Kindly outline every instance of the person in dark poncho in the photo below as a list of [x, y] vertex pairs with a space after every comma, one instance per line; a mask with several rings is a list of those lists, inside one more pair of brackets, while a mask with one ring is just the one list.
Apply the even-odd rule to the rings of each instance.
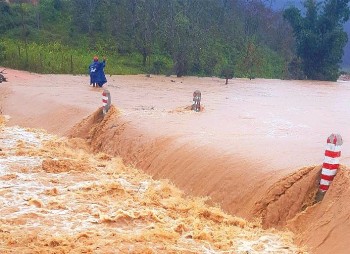
[[93, 62], [89, 65], [90, 81], [90, 85], [93, 85], [93, 87], [97, 86], [102, 87], [107, 81], [104, 71], [105, 65], [106, 65], [106, 61], [105, 57], [104, 57], [102, 62], [100, 62], [99, 63], [97, 55], [93, 58]]

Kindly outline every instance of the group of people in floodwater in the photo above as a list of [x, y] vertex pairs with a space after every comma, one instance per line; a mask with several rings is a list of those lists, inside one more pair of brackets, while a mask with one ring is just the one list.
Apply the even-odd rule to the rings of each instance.
[[93, 59], [92, 63], [89, 65], [90, 83], [93, 87], [98, 87], [96, 86], [102, 87], [107, 81], [104, 71], [104, 69], [106, 65], [106, 59], [107, 58], [103, 57], [103, 61], [100, 62], [97, 56], [94, 56]]

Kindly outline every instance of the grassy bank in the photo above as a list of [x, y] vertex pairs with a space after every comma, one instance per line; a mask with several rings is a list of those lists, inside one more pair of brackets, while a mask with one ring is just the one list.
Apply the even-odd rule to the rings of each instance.
[[[56, 42], [54, 43], [41, 44], [33, 42], [27, 44], [21, 41], [6, 39], [0, 40], [0, 64], [7, 67], [40, 73], [71, 74], [84, 74], [88, 72], [88, 67], [94, 55], [98, 55], [101, 58], [106, 55], [108, 63], [106, 67], [106, 73], [113, 74], [133, 74], [146, 73], [152, 71], [163, 72], [170, 67], [169, 60], [161, 57], [154, 57], [154, 61], [150, 61], [146, 66], [142, 66], [142, 55], [135, 53], [122, 55], [115, 52], [97, 51], [92, 51], [81, 48], [77, 49], [66, 46]], [[155, 62], [162, 62], [160, 71], [154, 70]]]

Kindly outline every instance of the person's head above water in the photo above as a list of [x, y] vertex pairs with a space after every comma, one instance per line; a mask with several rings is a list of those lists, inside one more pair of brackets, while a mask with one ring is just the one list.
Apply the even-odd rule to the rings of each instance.
[[97, 62], [98, 61], [98, 57], [96, 56], [94, 56], [93, 59], [94, 62]]

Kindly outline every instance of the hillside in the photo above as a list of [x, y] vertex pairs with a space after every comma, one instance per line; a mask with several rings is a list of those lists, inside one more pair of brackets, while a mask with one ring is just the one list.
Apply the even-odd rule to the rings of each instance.
[[35, 5], [24, 3], [13, 3], [9, 5], [2, 0], [0, 4], [1, 21], [0, 30], [0, 64], [9, 67], [43, 73], [72, 73], [79, 74], [86, 73], [86, 66], [94, 55], [105, 56], [109, 59], [108, 71], [112, 74], [135, 74], [142, 73], [209, 76], [223, 76], [225, 70], [230, 69], [238, 77], [255, 77], [278, 78], [286, 76], [286, 68], [292, 57], [292, 39], [289, 26], [283, 20], [281, 13], [274, 12], [258, 1], [206, 1], [205, 5], [197, 1], [132, 1], [120, 0], [117, 4], [112, 1], [68, 1], [64, 0], [50, 1], [42, 1]]

